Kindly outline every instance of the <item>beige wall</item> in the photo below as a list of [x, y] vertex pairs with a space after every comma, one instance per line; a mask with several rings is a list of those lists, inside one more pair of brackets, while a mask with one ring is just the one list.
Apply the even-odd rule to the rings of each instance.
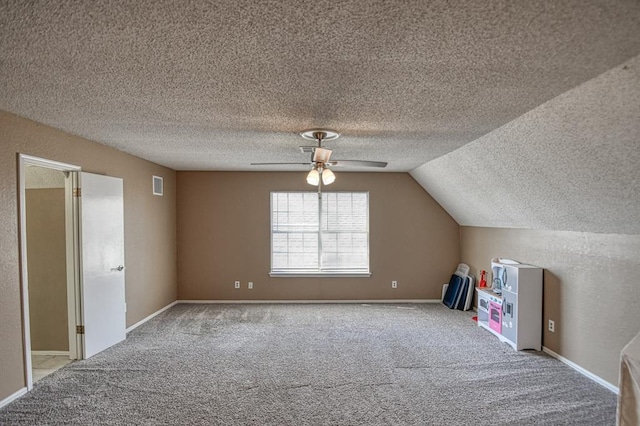
[[[544, 268], [543, 345], [609, 382], [617, 386], [620, 351], [640, 330], [640, 292], [637, 287], [640, 274], [640, 235], [599, 234], [561, 231], [544, 231], [490, 228], [461, 227], [461, 261], [469, 264], [474, 272], [480, 269], [490, 270], [490, 259], [494, 257], [505, 257]], [[555, 320], [555, 334], [547, 331], [547, 319]]]
[[69, 351], [68, 330], [65, 216], [65, 194], [63, 188], [51, 188], [47, 189], [26, 189], [27, 247], [29, 294], [29, 303], [31, 346], [32, 350]]
[[[440, 299], [442, 283], [447, 282], [459, 259], [459, 227], [441, 207], [406, 173], [336, 173], [338, 179], [327, 189], [333, 191], [370, 191], [370, 263], [372, 276], [368, 278], [270, 278], [270, 191], [306, 191], [315, 190], [305, 182], [305, 172], [289, 173], [231, 172], [178, 172], [178, 296], [180, 300], [197, 299], [329, 300], [348, 299]], [[233, 286], [234, 280], [241, 280], [242, 288], [236, 291]], [[247, 290], [247, 281], [254, 281], [255, 290]], [[391, 280], [399, 281], [398, 289], [391, 289]]]
[[[11, 114], [0, 111], [0, 253], [0, 339], [0, 400], [17, 391], [25, 386], [23, 367], [20, 271], [19, 264], [17, 154], [22, 153], [81, 166], [84, 171], [124, 178], [126, 281], [127, 325], [131, 325], [170, 303], [176, 299], [176, 261], [175, 172], [171, 170], [112, 149]], [[165, 197], [153, 196], [151, 190], [152, 174], [164, 177]]]

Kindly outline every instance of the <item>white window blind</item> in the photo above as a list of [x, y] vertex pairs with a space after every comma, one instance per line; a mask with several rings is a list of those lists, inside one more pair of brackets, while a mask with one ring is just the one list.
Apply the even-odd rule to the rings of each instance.
[[278, 274], [354, 274], [369, 273], [368, 192], [324, 192], [320, 200], [316, 192], [271, 192], [271, 272]]

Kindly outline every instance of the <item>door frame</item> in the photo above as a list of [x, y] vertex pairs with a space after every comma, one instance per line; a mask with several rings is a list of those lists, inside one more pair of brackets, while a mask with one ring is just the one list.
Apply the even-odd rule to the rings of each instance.
[[61, 171], [68, 175], [65, 180], [65, 206], [67, 293], [68, 326], [69, 338], [69, 359], [83, 359], [81, 335], [76, 333], [76, 325], [81, 323], [80, 271], [79, 252], [78, 202], [74, 192], [78, 187], [78, 174], [81, 170], [80, 166], [73, 165], [18, 153], [18, 172], [19, 198], [18, 202], [19, 218], [20, 274], [23, 323], [23, 335], [24, 373], [28, 392], [33, 388], [33, 381], [31, 357], [31, 347], [28, 280], [28, 269], [26, 227], [26, 166], [36, 166]]

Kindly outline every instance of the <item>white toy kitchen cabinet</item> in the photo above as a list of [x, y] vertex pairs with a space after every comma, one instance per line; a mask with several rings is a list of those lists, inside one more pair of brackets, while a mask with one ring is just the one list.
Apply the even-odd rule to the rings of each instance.
[[503, 270], [500, 275], [502, 294], [495, 294], [488, 289], [478, 288], [478, 325], [490, 331], [516, 350], [531, 349], [540, 351], [542, 340], [542, 268], [524, 264], [502, 264]]

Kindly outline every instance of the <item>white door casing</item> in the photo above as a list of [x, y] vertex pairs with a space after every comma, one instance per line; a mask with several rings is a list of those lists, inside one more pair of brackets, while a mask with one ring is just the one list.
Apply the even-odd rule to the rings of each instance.
[[[78, 166], [18, 153], [19, 187], [18, 199], [19, 205], [19, 226], [20, 232], [21, 286], [23, 337], [24, 374], [27, 391], [33, 389], [33, 379], [31, 359], [31, 349], [28, 271], [26, 228], [26, 171], [28, 166], [35, 166], [64, 172], [71, 175], [75, 183], [75, 177], [82, 168]], [[70, 358], [75, 359], [81, 356], [75, 343], [75, 326], [79, 317], [76, 309], [79, 305], [75, 290], [77, 281], [75, 273], [77, 266], [76, 260], [77, 240], [76, 236], [77, 226], [77, 210], [72, 200], [71, 191], [73, 185], [67, 186], [70, 182], [65, 178], [65, 202], [67, 258], [68, 300], [68, 319], [70, 336], [69, 343]]]
[[88, 358], [110, 347], [126, 338], [125, 300], [123, 182], [120, 178], [104, 176], [81, 172], [80, 177], [81, 196], [80, 197], [81, 278], [82, 312], [84, 330], [83, 347], [83, 357]]

